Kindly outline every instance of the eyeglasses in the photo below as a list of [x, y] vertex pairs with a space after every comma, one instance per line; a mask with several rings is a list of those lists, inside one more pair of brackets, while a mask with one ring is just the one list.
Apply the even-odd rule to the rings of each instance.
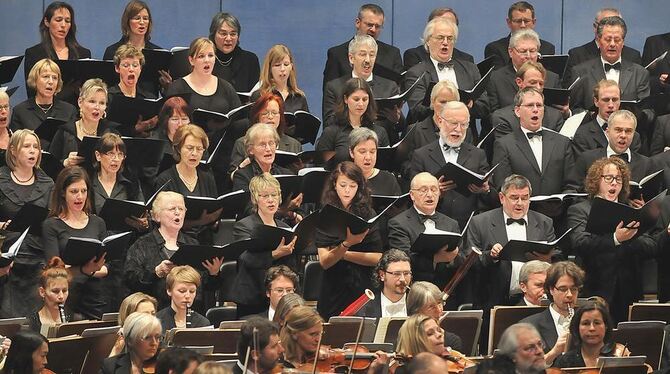
[[601, 175], [601, 176], [606, 183], [611, 183], [615, 180], [617, 184], [622, 184], [623, 180], [623, 177], [621, 176], [607, 175]]
[[365, 28], [372, 29], [382, 29], [384, 25], [375, 23], [367, 22], [363, 22], [363, 24], [367, 27]]
[[111, 158], [109, 159], [114, 159], [121, 160], [125, 158], [125, 153], [121, 152], [115, 152], [109, 151], [111, 152], [104, 153], [105, 156]]
[[434, 194], [438, 194], [439, 192], [439, 187], [423, 187], [416, 189], [418, 188], [411, 189], [412, 191], [416, 191], [420, 196], [424, 196], [428, 194], [428, 192], [430, 192]]
[[522, 104], [518, 106], [523, 107], [529, 109], [544, 109], [544, 104], [542, 103], [530, 103], [526, 104]]
[[271, 198], [274, 200], [278, 199], [279, 195], [280, 194], [275, 192], [273, 193], [269, 193], [259, 194], [258, 196], [259, 198], [267, 200], [267, 199]]
[[278, 294], [286, 294], [293, 293], [295, 292], [295, 288], [274, 288], [270, 290]]
[[412, 276], [412, 272], [410, 271], [394, 271], [392, 272], [386, 271], [384, 272], [393, 276], [393, 277], [400, 278], [400, 277], [409, 278]]
[[280, 112], [278, 111], [273, 111], [267, 110], [269, 111], [264, 111], [260, 113], [261, 116], [272, 117], [274, 117], [280, 115]]
[[161, 334], [157, 334], [155, 335], [150, 335], [142, 337], [141, 336], [141, 340], [145, 342], [154, 341], [160, 343], [163, 341], [163, 337]]
[[454, 42], [455, 41], [455, 37], [450, 35], [449, 36], [445, 35], [438, 35], [436, 36], [432, 36], [433, 39], [441, 43], [445, 41], [445, 40], [450, 44]]
[[521, 348], [524, 352], [529, 353], [533, 353], [539, 351], [544, 351], [544, 346], [543, 344], [540, 340], [539, 342], [532, 344], [527, 345]]
[[455, 123], [451, 121], [448, 120], [440, 115], [439, 117], [443, 120], [446, 125], [450, 127], [460, 127], [460, 128], [465, 130], [466, 129], [469, 127], [469, 122], [461, 123]]
[[8, 111], [10, 109], [10, 105], [8, 104], [4, 104], [6, 105], [0, 105], [0, 111]]
[[525, 18], [519, 18], [517, 19], [512, 19], [511, 22], [517, 25], [529, 24], [534, 23], [534, 21], [533, 19]]
[[190, 153], [203, 153], [204, 151], [204, 147], [200, 146], [196, 146], [188, 145], [183, 147], [185, 148], [185, 150]]
[[506, 199], [507, 199], [513, 202], [527, 202], [530, 200], [530, 196], [528, 195], [519, 196], [517, 195], [513, 195], [509, 196], [505, 195]]
[[569, 291], [573, 294], [579, 293], [580, 289], [579, 287], [572, 287], [562, 286], [560, 287], [554, 287], [554, 289], [561, 293], [565, 294], [566, 293]]
[[217, 35], [222, 38], [230, 37], [231, 38], [237, 38], [239, 34], [236, 32], [230, 32], [230, 33], [222, 31], [217, 31]]
[[140, 67], [141, 65], [138, 63], [122, 63], [124, 64], [120, 64], [120, 67], [127, 69], [131, 67], [135, 68], [136, 69]]
[[253, 145], [256, 147], [260, 149], [265, 149], [267, 148], [272, 149], [276, 149], [277, 145], [276, 142], [272, 141], [268, 142], [263, 142], [255, 144]]
[[535, 56], [538, 55], [538, 50], [536, 49], [521, 49], [513, 48], [518, 54], [523, 55]]

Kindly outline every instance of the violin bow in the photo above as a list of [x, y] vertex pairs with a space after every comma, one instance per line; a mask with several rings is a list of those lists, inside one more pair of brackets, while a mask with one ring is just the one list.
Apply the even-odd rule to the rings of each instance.
[[[258, 329], [254, 326], [252, 333], [253, 342], [254, 350], [256, 355], [259, 355], [259, 346]], [[254, 371], [255, 373], [259, 373], [258, 368], [258, 359], [254, 358]]]
[[[244, 366], [242, 374], [246, 374], [247, 373], [248, 365], [248, 361], [250, 356], [251, 346], [247, 346], [246, 352], [245, 355]], [[256, 336], [257, 336], [257, 328], [254, 327], [253, 331], [253, 335]]]
[[319, 340], [317, 346], [316, 353], [315, 351], [315, 356], [313, 364], [313, 368], [311, 374], [316, 374], [318, 360], [319, 360], [320, 349], [322, 341], [323, 333], [323, 329], [322, 332], [320, 336], [319, 335]]
[[351, 374], [356, 356], [356, 354], [359, 344], [362, 333], [362, 329], [364, 324], [365, 319], [364, 317], [360, 317], [361, 319], [358, 330], [356, 339], [352, 356], [351, 361], [348, 368], [348, 374]]

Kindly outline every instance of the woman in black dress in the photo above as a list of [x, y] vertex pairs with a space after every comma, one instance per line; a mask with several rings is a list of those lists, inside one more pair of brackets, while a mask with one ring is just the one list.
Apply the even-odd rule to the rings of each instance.
[[[47, 209], [54, 181], [39, 168], [41, 157], [40, 140], [32, 130], [17, 130], [11, 138], [8, 151], [5, 158], [7, 165], [0, 168], [0, 227], [6, 229], [11, 221], [25, 204], [31, 204]], [[15, 258], [11, 272], [4, 281], [2, 303], [3, 315], [15, 317], [24, 316], [35, 310], [39, 304], [37, 293], [39, 275], [43, 267], [51, 257], [58, 254], [55, 248], [43, 249], [39, 235], [28, 234]], [[19, 232], [4, 232], [8, 239], [19, 237]], [[0, 268], [0, 274], [4, 273]]]
[[[42, 231], [43, 247], [50, 251], [56, 249], [61, 257], [70, 237], [89, 238], [100, 240], [104, 239], [106, 232], [105, 222], [99, 217], [91, 213], [91, 184], [88, 176], [83, 168], [75, 166], [69, 166], [62, 170], [56, 180], [51, 199], [51, 209], [48, 218], [43, 222]], [[70, 288], [71, 292], [68, 304], [73, 313], [89, 319], [97, 319], [101, 318], [106, 302], [102, 294], [101, 285], [101, 278], [106, 277], [108, 272], [104, 255], [98, 259], [93, 258], [83, 265], [70, 268], [74, 277]]]
[[353, 129], [361, 127], [367, 127], [374, 131], [378, 137], [378, 146], [390, 146], [388, 134], [384, 128], [375, 124], [377, 110], [373, 94], [369, 86], [365, 80], [358, 78], [352, 78], [346, 82], [343, 91], [343, 95], [340, 99], [339, 97], [335, 115], [328, 118], [333, 124], [325, 123], [322, 135], [318, 140], [316, 146], [316, 151], [335, 151], [335, 161], [339, 162], [349, 160], [349, 134]]
[[239, 40], [241, 32], [241, 26], [238, 19], [234, 16], [228, 13], [221, 12], [216, 14], [213, 18], [209, 30], [209, 39], [213, 42], [216, 47], [215, 61], [212, 74], [226, 81], [231, 83], [234, 88], [237, 92], [250, 92], [257, 83], [259, 79], [259, 74], [260, 70], [258, 57], [254, 53], [242, 49], [239, 45]]
[[[199, 166], [203, 155], [209, 144], [208, 138], [202, 129], [195, 125], [190, 124], [177, 129], [173, 143], [173, 156], [177, 164], [166, 170], [157, 177], [154, 187], [155, 191], [166, 183], [164, 191], [174, 191], [186, 196], [218, 197], [217, 189], [212, 172]], [[212, 244], [212, 226], [221, 214], [221, 209], [213, 212], [203, 211], [200, 217], [188, 219], [184, 223], [185, 231], [190, 234], [196, 236], [201, 244]]]
[[[60, 1], [55, 1], [48, 5], [39, 24], [41, 42], [25, 50], [24, 69], [26, 80], [33, 66], [40, 60], [46, 58], [53, 60], [77, 60], [91, 57], [90, 50], [83, 47], [77, 42], [75, 16], [74, 10], [70, 4]], [[58, 97], [72, 104], [76, 102], [78, 87], [82, 82], [66, 81]], [[28, 97], [34, 96], [35, 92], [26, 83]]]
[[[257, 253], [245, 251], [238, 260], [238, 272], [234, 282], [232, 299], [236, 302], [238, 318], [253, 314], [258, 314], [267, 308], [267, 302], [265, 297], [264, 280], [265, 271], [272, 266], [283, 264], [288, 266], [295, 271], [297, 264], [293, 252], [297, 239], [297, 235], [291, 242], [285, 243], [283, 239], [273, 251]], [[281, 204], [281, 191], [279, 183], [270, 173], [264, 173], [252, 178], [249, 187], [251, 199], [255, 212], [241, 220], [235, 223], [233, 230], [233, 241], [252, 238], [256, 227], [263, 225], [288, 228], [287, 224], [275, 218], [277, 212]]]
[[262, 94], [271, 93], [279, 94], [284, 101], [284, 106], [285, 112], [293, 113], [298, 110], [309, 112], [308, 104], [305, 93], [297, 86], [297, 74], [295, 66], [295, 62], [291, 52], [286, 45], [278, 44], [271, 47], [266, 54], [263, 64], [260, 76], [260, 88], [253, 93], [251, 97], [251, 101], [256, 101]]
[[[327, 232], [320, 228], [317, 229], [315, 240], [320, 263], [324, 270], [319, 301], [317, 305], [320, 314], [325, 318], [338, 314], [363, 293], [366, 288], [371, 288], [371, 275], [374, 267], [381, 257], [382, 243], [377, 226], [371, 228], [355, 235], [346, 227], [346, 235], [337, 235]], [[360, 168], [348, 160], [339, 164], [331, 174], [324, 189], [322, 201], [323, 205], [329, 204], [354, 214], [365, 219], [371, 219], [375, 214], [371, 204], [369, 188]]]
[[377, 159], [378, 137], [376, 133], [368, 128], [360, 127], [351, 131], [349, 138], [349, 148], [350, 156], [353, 161], [362, 171], [367, 181], [372, 194], [377, 195], [398, 196], [402, 193], [396, 177], [391, 173], [385, 170], [381, 170], [375, 167]]
[[92, 137], [99, 136], [117, 127], [118, 124], [104, 119], [106, 111], [108, 95], [106, 83], [97, 78], [87, 80], [82, 86], [78, 101], [80, 112], [80, 119], [76, 121], [70, 122], [62, 125], [56, 133], [50, 145], [49, 151], [55, 159], [59, 160], [64, 166], [82, 165], [86, 159], [78, 155], [79, 146], [82, 140], [85, 136]]
[[[27, 83], [28, 87], [36, 92], [36, 96], [28, 99], [14, 107], [10, 128], [14, 130], [25, 129], [35, 130], [49, 117], [69, 122], [77, 120], [77, 110], [73, 105], [55, 97], [60, 92], [63, 86], [60, 68], [55, 62], [49, 59], [42, 59], [35, 64], [27, 75]], [[53, 136], [41, 139], [43, 149], [48, 149]]]

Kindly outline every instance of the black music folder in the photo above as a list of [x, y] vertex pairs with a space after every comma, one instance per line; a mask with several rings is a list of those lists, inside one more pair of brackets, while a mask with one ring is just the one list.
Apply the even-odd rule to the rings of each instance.
[[468, 185], [473, 184], [477, 186], [482, 186], [492, 175], [499, 164], [497, 164], [484, 174], [476, 173], [457, 163], [449, 162], [439, 170], [434, 176], [439, 179], [443, 175], [444, 179], [453, 181], [456, 185], [456, 190], [463, 195], [469, 196], [471, 193], [468, 189]]
[[271, 251], [277, 248], [283, 238], [284, 244], [288, 244], [297, 236], [294, 254], [296, 254], [314, 241], [315, 228], [318, 223], [318, 211], [307, 216], [292, 228], [286, 228], [264, 225], [255, 226], [253, 233], [253, 238], [259, 240], [262, 244], [255, 248], [248, 249], [253, 252], [262, 251]]
[[568, 63], [569, 55], [567, 54], [562, 54], [560, 55], [548, 55], [538, 56], [538, 60], [546, 70], [551, 71], [557, 74], [561, 79], [565, 72]]
[[322, 168], [308, 168], [300, 170], [298, 175], [274, 175], [280, 184], [282, 197], [282, 202], [286, 203], [288, 199], [296, 197], [298, 194], [303, 193], [303, 203], [319, 203], [321, 199], [321, 195], [327, 179], [331, 173]]
[[427, 73], [423, 72], [408, 89], [403, 92], [397, 94], [386, 98], [376, 98], [374, 99], [380, 111], [385, 108], [392, 108], [397, 106], [401, 106], [405, 102], [406, 102], [409, 95], [415, 90], [418, 83], [423, 77]]
[[630, 188], [630, 192], [629, 199], [638, 199], [642, 198], [646, 201], [656, 196], [663, 189], [664, 181], [664, 170], [662, 169], [642, 178], [639, 182], [631, 181], [629, 182]]
[[189, 245], [185, 244], [181, 245], [177, 251], [170, 257], [170, 261], [176, 265], [189, 265], [197, 269], [204, 269], [202, 262], [218, 257], [223, 257], [225, 261], [236, 261], [240, 256], [244, 252], [250, 248], [256, 247], [260, 242], [254, 239], [244, 239], [221, 246], [215, 245]]
[[287, 123], [287, 133], [298, 140], [303, 144], [310, 143], [315, 145], [316, 141], [317, 135], [321, 127], [322, 122], [318, 117], [308, 112], [299, 110], [292, 113], [286, 112], [283, 114]]
[[215, 198], [211, 197], [195, 196], [185, 196], [185, 202], [187, 210], [186, 215], [186, 219], [198, 219], [204, 211], [211, 213], [221, 208], [223, 208], [225, 212], [221, 213], [230, 216], [242, 212], [249, 201], [250, 197], [248, 191], [238, 190], [220, 196]]
[[594, 234], [606, 234], [614, 232], [619, 222], [623, 222], [624, 226], [628, 226], [631, 222], [636, 221], [640, 222], [640, 226], [638, 229], [638, 234], [643, 232], [655, 224], [656, 220], [652, 216], [649, 211], [653, 204], [659, 204], [664, 195], [665, 197], [666, 189], [659, 194], [645, 203], [641, 208], [636, 208], [617, 202], [611, 201], [597, 197], [593, 199], [591, 210], [588, 217], [585, 230]]
[[409, 252], [420, 253], [428, 256], [432, 256], [439, 251], [446, 247], [446, 250], [450, 252], [455, 250], [458, 246], [469, 225], [474, 214], [474, 211], [470, 216], [466, 224], [460, 233], [455, 233], [437, 229], [423, 231], [412, 244]]
[[41, 228], [42, 222], [47, 218], [49, 211], [47, 208], [40, 207], [26, 202], [11, 220], [10, 224], [6, 228], [7, 231], [15, 232], [19, 232], [31, 227], [30, 233], [36, 235], [41, 235]]
[[253, 104], [254, 103], [247, 103], [231, 110], [227, 113], [222, 113], [198, 108], [193, 111], [193, 122], [207, 131], [212, 131], [220, 128], [220, 125], [224, 124], [248, 117], [248, 111]]
[[372, 194], [371, 197], [374, 211], [384, 211], [390, 207], [402, 209], [406, 207], [411, 201], [409, 196], [409, 192], [398, 196], [378, 195]]
[[0, 84], [4, 84], [12, 81], [24, 57], [25, 56], [4, 56], [0, 57]]
[[502, 249], [500, 253], [500, 259], [503, 260], [525, 262], [529, 261], [531, 259], [529, 256], [531, 252], [536, 252], [544, 254], [548, 254], [553, 249], [557, 247], [562, 247], [568, 245], [570, 240], [568, 235], [574, 228], [570, 228], [562, 235], [558, 238], [550, 242], [542, 241], [534, 241], [510, 240]]
[[100, 78], [109, 86], [116, 85], [119, 81], [119, 77], [115, 70], [113, 61], [107, 61], [95, 59], [81, 59], [79, 60], [57, 60], [55, 61], [61, 70], [61, 74], [63, 82], [78, 81], [82, 83], [89, 79], [96, 78]]
[[373, 226], [376, 221], [384, 214], [385, 210], [379, 213], [375, 216], [367, 220], [347, 211], [341, 209], [332, 205], [328, 204], [320, 210], [319, 217], [318, 228], [334, 236], [346, 236], [346, 230], [348, 227], [353, 234], [359, 234]]
[[6, 267], [6, 266], [10, 265], [16, 256], [25, 238], [28, 233], [30, 228], [26, 228], [16, 241], [9, 246], [8, 250], [0, 255], [0, 268]]
[[466, 104], [471, 101], [476, 101], [482, 94], [486, 90], [493, 68], [492, 66], [482, 77], [475, 85], [472, 89], [465, 90], [458, 88], [460, 99], [460, 101]]
[[147, 202], [116, 199], [110, 198], [106, 199], [98, 215], [105, 221], [107, 229], [113, 231], [124, 231], [135, 230], [132, 226], [127, 223], [127, 219], [140, 218], [146, 216], [146, 212], [150, 209], [156, 197], [170, 181], [167, 181], [154, 192]]
[[98, 259], [106, 252], [106, 261], [117, 259], [121, 259], [124, 252], [123, 250], [128, 247], [129, 242], [131, 238], [131, 232], [129, 231], [108, 236], [101, 241], [93, 238], [70, 237], [66, 245], [61, 254], [63, 261], [67, 264], [74, 266], [79, 266], [84, 265], [92, 259]]
[[302, 164], [306, 166], [308, 165], [316, 167], [324, 167], [328, 166], [336, 151], [327, 150], [325, 151], [307, 150], [297, 153], [285, 151], [277, 150], [275, 152], [275, 163], [280, 166], [288, 168], [295, 164]]
[[152, 81], [158, 84], [159, 70], [168, 71], [173, 80], [186, 76], [190, 73], [190, 66], [188, 62], [189, 47], [175, 47], [169, 50], [163, 49], [143, 49], [143, 53], [145, 58], [145, 64], [141, 75], [140, 80]]
[[399, 72], [391, 68], [385, 66], [381, 64], [377, 61], [373, 67], [373, 74], [393, 81], [400, 85], [404, 77], [405, 71]]
[[[126, 129], [133, 130], [138, 120], [147, 120], [157, 115], [162, 107], [164, 102], [163, 98], [152, 99], [132, 97], [128, 97], [124, 95], [121, 94], [117, 95], [113, 95], [110, 106], [107, 113], [107, 119], [120, 124]], [[131, 134], [132, 132], [127, 131], [121, 131], [125, 134]]]
[[562, 106], [569, 105], [569, 99], [572, 91], [577, 84], [581, 79], [581, 77], [577, 77], [573, 83], [566, 89], [562, 88], [554, 88], [546, 87], [542, 90], [544, 97], [544, 105], [553, 105]]
[[54, 118], [55, 117], [48, 117], [35, 129], [35, 133], [36, 133], [40, 139], [44, 139], [50, 142], [53, 138], [55, 134], [62, 125], [66, 123], [66, 120]]
[[476, 64], [481, 76], [483, 76], [492, 68], [494, 68], [494, 56], [489, 56], [480, 62]]

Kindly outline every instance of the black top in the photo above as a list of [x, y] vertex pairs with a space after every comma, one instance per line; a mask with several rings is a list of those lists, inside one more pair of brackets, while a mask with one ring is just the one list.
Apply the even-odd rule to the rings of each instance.
[[[244, 138], [239, 138], [234, 142], [233, 150], [231, 156], [231, 171], [235, 169], [247, 156], [247, 153], [244, 144]], [[302, 145], [299, 141], [292, 137], [286, 134], [281, 134], [277, 150], [295, 153], [298, 153], [302, 151]]]
[[[169, 306], [165, 308], [160, 310], [156, 313], [156, 317], [160, 320], [162, 327], [163, 333], [175, 328], [176, 326], [174, 318], [177, 313]], [[210, 321], [205, 317], [194, 310], [190, 318], [192, 328], [203, 327], [211, 325]]]
[[[47, 117], [50, 117], [63, 120], [67, 122], [74, 122], [78, 117], [78, 112], [74, 105], [61, 100], [54, 99], [52, 107], [45, 112], [37, 105], [34, 98], [30, 98], [15, 106], [12, 110], [12, 116], [10, 128], [15, 131], [21, 129], [27, 129], [34, 130], [38, 128]], [[40, 138], [41, 144], [43, 150], [48, 150], [52, 139], [48, 139]]]
[[401, 189], [399, 185], [396, 177], [391, 173], [385, 170], [379, 170], [379, 172], [374, 176], [368, 179], [368, 186], [370, 189], [372, 194], [379, 195], [394, 196], [398, 196], [402, 194]]
[[[47, 49], [47, 46], [41, 43], [39, 43], [25, 50], [24, 67], [24, 72], [26, 83], [27, 96], [31, 97], [35, 96], [35, 91], [28, 86], [27, 81], [28, 75], [33, 66], [41, 59], [48, 58], [55, 61], [59, 59], [53, 47]], [[63, 86], [61, 92], [58, 93], [57, 97], [62, 100], [72, 103], [76, 102], [78, 95], [78, 89], [82, 82], [78, 82], [71, 81], [69, 82], [63, 82]], [[69, 47], [68, 60], [76, 60], [80, 59], [91, 58], [91, 53], [89, 49], [79, 46], [79, 48], [73, 49]]]
[[[168, 251], [165, 247], [165, 240], [156, 228], [149, 233], [139, 238], [128, 250], [126, 258], [124, 278], [130, 292], [143, 292], [158, 298], [158, 308], [164, 308], [170, 304], [170, 300], [166, 292], [165, 278], [158, 278], [155, 272], [155, 267], [163, 261], [169, 259]], [[203, 267], [196, 270], [201, 273], [203, 289], [208, 290], [215, 290], [220, 286], [221, 280], [219, 276], [211, 276]], [[198, 245], [197, 241], [191, 237], [180, 232], [177, 239], [177, 245], [191, 244]], [[200, 291], [197, 295], [197, 300], [201, 298], [202, 293]]]
[[[324, 129], [316, 145], [315, 150], [320, 151], [335, 151], [336, 153], [334, 157], [336, 162], [338, 162], [350, 160], [349, 147], [349, 136], [354, 127], [349, 124], [347, 118], [346, 123], [339, 123], [328, 126], [324, 124]], [[361, 127], [367, 127], [374, 131], [378, 137], [378, 147], [385, 147], [390, 145], [388, 134], [384, 128], [375, 124], [366, 124]], [[331, 116], [330, 118], [337, 122], [336, 116]]]
[[[262, 174], [262, 170], [256, 161], [252, 159], [250, 164], [246, 166], [235, 171], [233, 178], [233, 191], [243, 189], [241, 190], [249, 191], [249, 183], [251, 179], [255, 176]], [[275, 175], [296, 175], [293, 171], [280, 166], [275, 163], [273, 163], [270, 170], [270, 174]]]
[[[26, 316], [28, 324], [31, 330], [38, 333], [41, 333], [42, 323], [39, 316], [39, 310], [37, 310]], [[66, 309], [65, 311], [66, 317], [67, 322], [73, 322], [74, 320], [72, 315], [70, 311]]]
[[256, 84], [259, 80], [260, 72], [260, 66], [258, 58], [253, 52], [243, 50], [238, 44], [230, 54], [225, 54], [216, 48], [216, 59], [213, 70], [214, 75], [226, 81], [231, 83], [235, 91], [240, 92], [249, 92]]
[[[320, 297], [317, 306], [319, 314], [326, 320], [332, 316], [337, 315], [355, 300], [363, 294], [364, 290], [371, 287], [371, 278], [373, 267], [359, 265], [342, 259], [329, 268], [324, 270], [321, 284]], [[365, 252], [382, 252], [382, 241], [376, 224], [370, 230], [361, 243], [351, 247], [348, 251]], [[333, 236], [317, 228], [315, 236], [315, 244], [317, 248], [325, 248], [337, 246], [346, 238], [342, 236]], [[371, 209], [370, 216], [361, 218], [369, 219], [377, 214]]]
[[[161, 88], [157, 78], [157, 74], [147, 79], [148, 72], [143, 71], [138, 84], [138, 92], [141, 88], [145, 92], [151, 95], [147, 97], [157, 97]], [[106, 48], [103, 56], [103, 60], [113, 60], [117, 49], [122, 45], [128, 43], [128, 38], [122, 37], [119, 41], [111, 45]], [[145, 45], [144, 49], [162, 49], [158, 45], [154, 44], [149, 41], [145, 41]], [[109, 92], [111, 95], [111, 93], [112, 87]]]
[[[289, 93], [284, 102], [284, 112], [293, 113], [297, 111], [304, 111], [309, 112], [307, 100], [305, 96], [300, 95], [296, 93]], [[257, 90], [252, 93], [250, 100], [251, 102], [255, 102], [260, 96], [260, 90]], [[280, 93], [276, 91], [272, 91], [277, 95], [281, 97]]]
[[100, 369], [100, 374], [130, 374], [132, 369], [132, 365], [129, 353], [122, 353], [112, 357], [105, 358]]
[[[128, 43], [128, 39], [126, 37], [122, 37], [120, 40], [113, 44], [112, 44], [106, 48], [103, 56], [103, 60], [113, 60], [116, 52], [119, 47], [124, 44]], [[161, 47], [149, 41], [145, 41], [145, 45], [144, 49], [161, 49]]]
[[[12, 218], [18, 213], [22, 206], [27, 203], [46, 208], [48, 207], [51, 193], [54, 184], [52, 179], [48, 176], [40, 169], [35, 169], [35, 181], [30, 185], [20, 185], [14, 182], [11, 177], [11, 170], [6, 166], [0, 167], [0, 221], [5, 221]], [[17, 263], [34, 265], [47, 263], [50, 258], [58, 253], [54, 251], [48, 255], [44, 253], [40, 237], [29, 234], [24, 241], [14, 261]], [[22, 233], [12, 233], [6, 232], [5, 235], [10, 239], [17, 235], [17, 237]]]
[[[42, 231], [43, 246], [48, 253], [57, 248], [59, 254], [62, 256], [62, 252], [65, 248], [70, 237], [74, 237], [93, 238], [99, 240], [105, 239], [106, 231], [106, 226], [104, 221], [99, 217], [91, 214], [85, 227], [81, 229], [72, 228], [64, 222], [59, 217], [52, 217], [48, 218], [43, 222]], [[77, 275], [70, 284], [70, 290], [69, 297], [66, 303], [73, 312], [81, 315], [85, 318], [94, 319], [100, 319], [104, 310], [106, 303], [102, 291], [102, 283], [100, 278], [90, 278], [84, 275]]]
[[119, 172], [114, 186], [110, 195], [108, 195], [97, 175], [92, 176], [91, 180], [92, 184], [93, 206], [94, 212], [99, 213], [108, 198], [119, 200], [140, 201], [144, 202], [144, 197], [141, 189], [137, 181], [132, 181]]
[[[565, 368], [586, 367], [585, 361], [584, 361], [580, 347], [576, 347], [558, 356], [555, 360], [552, 365], [552, 367], [559, 368]], [[612, 344], [605, 344], [601, 351], [600, 356], [603, 357], [612, 357], [614, 345]]]
[[[77, 152], [81, 141], [77, 136], [76, 121], [72, 121], [65, 124], [60, 127], [54, 136], [49, 148], [49, 151], [53, 156], [57, 160], [62, 164], [64, 160], [68, 158], [70, 152]], [[114, 122], [101, 119], [97, 127], [96, 136], [101, 136], [105, 133], [112, 131], [119, 125]]]

